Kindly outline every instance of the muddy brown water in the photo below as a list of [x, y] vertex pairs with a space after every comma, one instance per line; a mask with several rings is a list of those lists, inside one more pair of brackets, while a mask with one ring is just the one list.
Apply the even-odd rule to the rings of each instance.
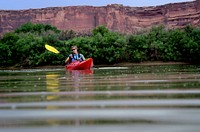
[[83, 71], [67, 71], [63, 68], [50, 68], [34, 69], [12, 70], [0, 70], [0, 132], [9, 132], [13, 131], [18, 132], [36, 131], [49, 132], [53, 131], [88, 132], [100, 132], [104, 131], [115, 132], [130, 132], [134, 131], [147, 132], [200, 132], [200, 66], [196, 65], [170, 64], [172, 65], [150, 65], [122, 67], [101, 67]]

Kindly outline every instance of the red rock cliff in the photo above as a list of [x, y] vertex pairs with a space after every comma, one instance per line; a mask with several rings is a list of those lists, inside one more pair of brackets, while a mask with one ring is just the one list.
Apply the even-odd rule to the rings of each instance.
[[200, 26], [200, 0], [195, 0], [197, 1], [178, 3], [168, 4], [160, 6], [144, 7], [132, 7], [115, 4], [100, 7], [86, 6], [72, 6], [66, 7], [44, 8], [40, 9], [18, 10], [0, 10], [0, 35], [6, 32], [11, 31], [23, 24], [27, 22], [40, 23], [51, 24], [62, 30], [66, 30], [71, 29], [78, 32], [86, 32], [90, 30], [99, 25], [106, 25], [109, 29], [113, 31], [117, 31], [123, 33], [133, 33], [139, 30], [144, 28], [148, 28], [154, 25], [163, 24], [170, 28], [178, 28], [190, 24]]

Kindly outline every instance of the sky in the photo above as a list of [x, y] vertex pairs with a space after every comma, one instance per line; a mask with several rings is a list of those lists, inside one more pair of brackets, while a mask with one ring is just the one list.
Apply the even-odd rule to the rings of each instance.
[[155, 6], [167, 4], [172, 3], [177, 3], [182, 2], [193, 1], [195, 0], [0, 0], [0, 10], [17, 10], [30, 9], [34, 9], [50, 7], [54, 7], [73, 6], [81, 6], [85, 5], [94, 6], [105, 6], [109, 4], [122, 4], [125, 6], [139, 7], [150, 6]]

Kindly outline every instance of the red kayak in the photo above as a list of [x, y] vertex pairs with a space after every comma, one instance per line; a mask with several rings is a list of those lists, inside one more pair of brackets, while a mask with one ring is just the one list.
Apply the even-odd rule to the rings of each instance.
[[85, 61], [79, 62], [81, 61], [76, 61], [72, 62], [64, 67], [68, 70], [82, 70], [91, 69], [89, 68], [93, 67], [93, 59], [91, 58], [86, 59]]

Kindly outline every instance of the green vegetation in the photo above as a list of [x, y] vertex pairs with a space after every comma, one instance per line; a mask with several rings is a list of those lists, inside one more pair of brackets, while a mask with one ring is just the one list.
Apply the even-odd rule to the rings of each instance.
[[[0, 66], [21, 66], [26, 67], [48, 65], [64, 65], [64, 61], [70, 52], [71, 52], [70, 47], [73, 45], [77, 45], [79, 48], [79, 52], [85, 55], [86, 58], [92, 57], [95, 64], [112, 64], [122, 62], [132, 62], [155, 61], [178, 61], [194, 63], [199, 63], [198, 58], [200, 58], [200, 29], [196, 27], [191, 26], [187, 26], [183, 29], [174, 29], [168, 30], [163, 27], [165, 26], [152, 27], [150, 31], [148, 31], [141, 33], [129, 35], [123, 35], [119, 33], [109, 31], [106, 27], [102, 26], [97, 27], [92, 30], [91, 34], [83, 34], [81, 35], [71, 30], [63, 31], [58, 30], [57, 28], [50, 25], [27, 23], [16, 29], [14, 32], [5, 33], [0, 40]], [[59, 50], [61, 54], [55, 54], [48, 51], [44, 48], [45, 43], [53, 46]]]

